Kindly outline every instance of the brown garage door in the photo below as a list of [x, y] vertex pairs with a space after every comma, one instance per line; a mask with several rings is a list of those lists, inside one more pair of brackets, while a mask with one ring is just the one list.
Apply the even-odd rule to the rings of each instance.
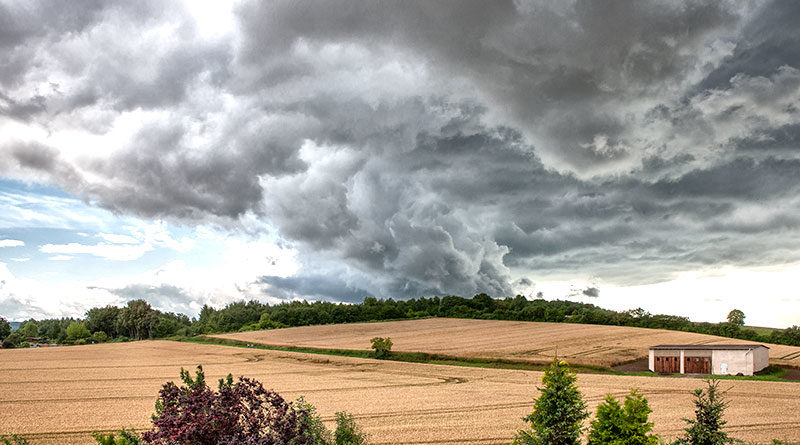
[[655, 359], [654, 368], [655, 372], [660, 373], [667, 374], [680, 373], [680, 358], [676, 356], [655, 356], [654, 359]]
[[686, 373], [707, 374], [711, 374], [711, 357], [685, 357], [685, 364], [684, 368]]

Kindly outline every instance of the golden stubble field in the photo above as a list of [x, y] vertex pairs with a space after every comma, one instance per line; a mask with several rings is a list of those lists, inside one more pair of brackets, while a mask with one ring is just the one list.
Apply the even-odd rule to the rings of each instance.
[[[570, 363], [605, 366], [646, 358], [650, 346], [661, 344], [710, 344], [753, 343], [747, 341], [693, 333], [656, 329], [578, 324], [435, 318], [417, 320], [313, 326], [217, 335], [219, 337], [264, 344], [347, 349], [369, 349], [371, 337], [391, 337], [394, 344], [392, 350], [399, 351], [437, 353], [465, 357], [498, 358], [538, 362], [549, 362], [557, 351], [559, 357], [567, 359]], [[770, 349], [770, 363], [800, 367], [800, 347], [767, 344]]]
[[[14, 432], [29, 437], [32, 443], [75, 444], [92, 443], [89, 435], [92, 430], [112, 430], [122, 427], [147, 428], [158, 388], [167, 380], [178, 380], [178, 369], [204, 365], [210, 383], [228, 373], [256, 378], [290, 400], [302, 395], [318, 407], [324, 419], [330, 421], [335, 410], [351, 411], [377, 444], [509, 444], [515, 430], [524, 426], [520, 418], [529, 413], [542, 373], [528, 371], [484, 369], [394, 362], [159, 341], [133, 343], [0, 351], [0, 433]], [[766, 443], [772, 438], [800, 439], [800, 383], [736, 381], [722, 383], [728, 388], [730, 432], [742, 439]], [[684, 425], [679, 418], [692, 415], [691, 390], [704, 384], [700, 380], [688, 378], [663, 378], [597, 375], [579, 375], [579, 385], [592, 410], [608, 392], [621, 397], [632, 387], [639, 387], [651, 403], [656, 430], [668, 437], [677, 436]]]

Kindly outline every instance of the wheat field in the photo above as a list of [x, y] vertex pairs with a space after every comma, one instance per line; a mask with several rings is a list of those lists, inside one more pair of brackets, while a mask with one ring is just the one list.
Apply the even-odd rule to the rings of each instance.
[[[429, 319], [314, 326], [262, 331], [222, 334], [217, 337], [264, 344], [347, 349], [369, 349], [371, 337], [391, 337], [394, 344], [392, 350], [398, 351], [435, 353], [466, 357], [497, 358], [538, 362], [549, 362], [555, 354], [575, 364], [609, 366], [648, 357], [649, 346], [660, 344], [710, 344], [753, 343], [747, 341], [693, 333], [656, 329], [578, 324], [435, 318]], [[800, 347], [766, 344], [770, 349], [770, 363], [800, 367]]]
[[[302, 395], [319, 408], [324, 420], [330, 422], [336, 410], [350, 411], [371, 436], [373, 444], [508, 444], [516, 430], [524, 426], [521, 418], [530, 412], [542, 373], [531, 371], [471, 368], [395, 362], [162, 341], [147, 341], [130, 343], [0, 351], [0, 433], [19, 433], [35, 444], [90, 444], [90, 431], [110, 431], [121, 427], [147, 429], [157, 393], [163, 382], [177, 380], [179, 369], [203, 364], [209, 383], [228, 373], [254, 377], [290, 400]], [[774, 438], [800, 440], [800, 383], [737, 381], [724, 383], [731, 404], [727, 414], [731, 433], [745, 440], [765, 443]], [[690, 391], [704, 384], [698, 379], [594, 375], [579, 375], [579, 386], [592, 411], [607, 393], [621, 396], [637, 386], [650, 400], [657, 432], [669, 437], [677, 436], [684, 425], [679, 418], [693, 415]]]

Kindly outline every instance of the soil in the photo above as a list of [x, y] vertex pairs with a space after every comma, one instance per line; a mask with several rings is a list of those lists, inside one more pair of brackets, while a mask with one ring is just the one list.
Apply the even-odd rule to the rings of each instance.
[[800, 369], [796, 368], [783, 368], [787, 370], [787, 374], [785, 374], [782, 378], [786, 380], [795, 381], [800, 381]]
[[612, 367], [613, 370], [628, 373], [646, 372], [649, 371], [649, 359], [643, 359], [619, 365]]

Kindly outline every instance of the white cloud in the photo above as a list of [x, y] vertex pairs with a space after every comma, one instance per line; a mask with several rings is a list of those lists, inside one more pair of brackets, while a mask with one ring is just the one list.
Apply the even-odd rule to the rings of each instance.
[[26, 262], [30, 260], [30, 258], [24, 257], [20, 258], [11, 258], [11, 261], [18, 262]]
[[2, 239], [4, 240], [0, 240], [0, 248], [5, 247], [20, 247], [25, 245], [24, 241], [8, 239]]
[[48, 260], [55, 261], [68, 261], [73, 259], [73, 257], [68, 255], [55, 255], [57, 256], [52, 256], [48, 258]]
[[99, 233], [96, 235], [109, 243], [118, 244], [135, 244], [140, 243], [138, 239], [128, 235], [127, 235]]
[[47, 253], [70, 254], [86, 254], [111, 260], [126, 261], [135, 260], [142, 257], [147, 252], [153, 250], [152, 246], [148, 244], [132, 245], [119, 245], [102, 243], [93, 245], [87, 245], [76, 243], [70, 243], [68, 244], [46, 244], [40, 247], [40, 251]]

